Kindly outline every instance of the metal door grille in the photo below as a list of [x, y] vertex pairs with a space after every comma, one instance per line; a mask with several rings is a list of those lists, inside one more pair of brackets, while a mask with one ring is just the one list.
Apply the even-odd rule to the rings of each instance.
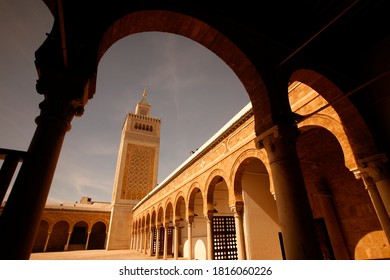
[[165, 231], [164, 227], [162, 227], [160, 228], [159, 239], [159, 254], [160, 256], [164, 254], [164, 235]]
[[235, 225], [235, 221], [234, 217], [228, 216], [217, 216], [213, 217], [213, 221], [212, 225], [213, 229], [214, 253], [214, 260], [237, 260], [238, 258], [237, 246]]
[[173, 236], [174, 228], [172, 227], [168, 227], [167, 230], [167, 255], [173, 255], [172, 249], [173, 245]]
[[155, 255], [156, 253], [156, 244], [157, 234], [157, 230], [154, 226], [153, 231], [153, 242], [152, 251], [152, 255]]

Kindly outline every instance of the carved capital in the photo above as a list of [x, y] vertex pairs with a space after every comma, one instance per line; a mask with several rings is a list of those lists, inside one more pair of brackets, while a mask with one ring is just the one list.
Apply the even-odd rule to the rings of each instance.
[[40, 104], [41, 113], [36, 120], [38, 125], [42, 119], [48, 119], [62, 123], [70, 130], [70, 123], [74, 116], [81, 116], [84, 111], [84, 107], [88, 99], [85, 94], [86, 94], [83, 83], [79, 80], [57, 74], [48, 77], [47, 74], [45, 77], [41, 76], [36, 85], [37, 92], [43, 95], [44, 99]]
[[204, 218], [205, 218], [207, 222], [212, 222], [214, 214], [214, 212], [210, 210], [211, 211], [206, 211], [208, 212], [204, 213]]
[[194, 220], [194, 216], [191, 216], [187, 218], [186, 221], [188, 224], [192, 224]]
[[298, 129], [294, 126], [289, 127], [277, 125], [255, 138], [256, 147], [260, 148], [265, 148], [269, 157], [270, 163], [287, 158], [293, 153], [296, 154], [296, 140], [299, 134]]
[[389, 174], [387, 162], [387, 158], [385, 154], [380, 154], [360, 160], [359, 159], [359, 164], [361, 172], [360, 176], [362, 176], [362, 178], [367, 180], [367, 176], [371, 177], [374, 183], [388, 178]]
[[230, 207], [232, 214], [233, 212], [235, 216], [236, 215], [242, 216], [242, 213], [244, 209], [244, 203], [240, 201], [237, 201], [235, 205], [231, 205]]

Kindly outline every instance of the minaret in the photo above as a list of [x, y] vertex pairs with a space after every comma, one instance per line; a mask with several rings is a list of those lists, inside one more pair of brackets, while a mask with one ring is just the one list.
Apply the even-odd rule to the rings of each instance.
[[114, 181], [110, 225], [107, 242], [107, 249], [129, 249], [130, 243], [132, 216], [132, 208], [157, 185], [158, 168], [160, 141], [160, 119], [150, 117], [151, 107], [147, 100], [147, 93], [145, 88], [142, 98], [137, 104], [135, 109], [135, 113], [128, 113], [123, 126], [120, 146], [118, 154], [117, 166]]

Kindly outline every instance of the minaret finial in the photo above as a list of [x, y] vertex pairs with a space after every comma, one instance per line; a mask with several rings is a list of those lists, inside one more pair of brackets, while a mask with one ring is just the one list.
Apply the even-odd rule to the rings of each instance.
[[144, 88], [143, 95], [143, 96], [145, 99], [147, 95], [146, 88]]

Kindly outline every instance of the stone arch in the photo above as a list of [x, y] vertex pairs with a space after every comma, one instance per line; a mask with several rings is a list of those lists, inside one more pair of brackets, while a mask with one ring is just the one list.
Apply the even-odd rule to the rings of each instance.
[[162, 205], [159, 205], [157, 209], [158, 209], [157, 212], [157, 218], [156, 216], [157, 225], [159, 225], [163, 224], [164, 220], [163, 221], [164, 217], [164, 209]]
[[196, 182], [191, 185], [191, 186], [188, 193], [189, 194], [188, 197], [187, 202], [188, 200], [187, 214], [187, 218], [193, 218], [195, 214], [194, 212], [195, 204], [195, 199], [198, 193], [199, 194], [200, 194], [203, 205], [204, 203], [204, 197], [201, 189], [200, 188], [199, 183]]
[[262, 259], [266, 258], [275, 259], [282, 259], [280, 244], [280, 230], [277, 206], [273, 191], [271, 184], [270, 168], [267, 156], [264, 150], [257, 150], [252, 148], [244, 151], [238, 156], [231, 171], [231, 176], [236, 200], [233, 205], [243, 218], [242, 226], [244, 235], [247, 236], [244, 243], [246, 256], [250, 259]]
[[157, 224], [157, 211], [154, 207], [152, 210], [151, 208], [151, 226], [156, 226]]
[[72, 227], [72, 231], [69, 242], [69, 246], [68, 248], [69, 250], [80, 249], [85, 249], [86, 241], [87, 243], [88, 232], [89, 226], [87, 222], [83, 221], [77, 221]]
[[107, 230], [107, 226], [104, 222], [100, 221], [98, 221], [93, 224], [88, 244], [88, 250], [95, 249], [103, 249], [105, 248], [106, 234]]
[[50, 236], [49, 241], [47, 248], [47, 251], [64, 251], [66, 243], [68, 238], [69, 230], [70, 226], [68, 222], [63, 220], [59, 220], [54, 224], [53, 229]]
[[205, 209], [205, 213], [206, 212], [213, 209], [208, 209], [212, 206], [213, 200], [213, 194], [215, 186], [218, 183], [222, 180], [226, 183], [229, 195], [229, 204], [232, 199], [229, 177], [228, 176], [222, 169], [216, 169], [211, 172], [207, 178], [205, 186], [206, 199], [206, 203], [207, 209]]
[[[325, 259], [357, 259], [354, 255], [358, 242], [364, 235], [377, 230], [381, 228], [380, 223], [375, 214], [375, 210], [369, 195], [362, 181], [355, 178], [355, 177], [345, 165], [344, 155], [339, 141], [332, 132], [321, 126], [308, 126], [302, 132], [297, 140], [297, 150], [301, 164], [301, 168], [313, 215], [317, 230], [321, 231], [321, 245]], [[364, 244], [362, 244], [360, 249], [364, 248]], [[347, 222], [353, 219], [353, 223]]]
[[145, 218], [146, 220], [145, 214], [142, 215], [141, 224], [141, 228], [142, 230], [145, 229], [146, 222]]
[[334, 119], [327, 116], [323, 116], [317, 115], [319, 116], [313, 116], [303, 121], [298, 124], [298, 129], [303, 130], [315, 126], [324, 128], [333, 134], [337, 139], [342, 149], [344, 157], [345, 165], [349, 170], [354, 171], [358, 169], [358, 163], [357, 163], [349, 141], [341, 123], [338, 122]]
[[[107, 27], [100, 41], [97, 53], [97, 64], [108, 49], [117, 41], [129, 35], [142, 32], [155, 31], [166, 32], [184, 36], [202, 45], [214, 53], [228, 65], [241, 81], [248, 94], [254, 109], [255, 129], [259, 133], [272, 126], [270, 102], [266, 88], [260, 75], [256, 68], [244, 52], [237, 47], [228, 37], [205, 22], [185, 14], [174, 12], [167, 10], [160, 10], [156, 9], [139, 11], [127, 14]], [[90, 77], [89, 85], [91, 85], [89, 95], [91, 99], [93, 95], [96, 83], [96, 76], [95, 74]]]
[[174, 210], [173, 205], [171, 199], [168, 199], [166, 203], [164, 214], [164, 224], [169, 223], [173, 223], [174, 216]]
[[345, 97], [346, 93], [342, 92], [335, 84], [324, 76], [310, 69], [298, 69], [290, 77], [290, 82], [298, 81], [303, 83], [317, 92], [329, 103], [325, 106], [331, 106], [336, 112], [340, 119], [346, 135], [350, 142], [350, 145], [356, 160], [363, 159], [377, 154], [377, 150], [372, 136], [364, 120], [356, 108], [349, 99]]
[[[174, 217], [175, 221], [180, 221], [180, 220], [185, 218], [185, 213], [187, 205], [186, 204], [185, 194], [181, 191], [176, 194], [174, 205]], [[184, 213], [182, 213], [181, 208], [182, 210], [184, 206]]]
[[151, 224], [151, 215], [149, 211], [147, 211], [146, 216], [146, 225], [145, 223], [146, 228], [150, 228]]
[[[234, 197], [232, 200], [232, 205], [236, 204], [237, 202], [241, 203], [243, 201], [242, 194], [242, 186], [241, 181], [242, 175], [239, 170], [248, 158], [257, 158], [264, 164], [266, 168], [270, 178], [272, 178], [271, 167], [270, 169], [268, 157], [264, 149], [248, 149], [241, 153], [234, 162], [231, 170], [229, 178], [230, 178], [230, 182], [233, 182], [233, 187], [232, 185]], [[270, 181], [270, 190], [271, 194], [275, 194], [274, 188], [272, 179]]]

